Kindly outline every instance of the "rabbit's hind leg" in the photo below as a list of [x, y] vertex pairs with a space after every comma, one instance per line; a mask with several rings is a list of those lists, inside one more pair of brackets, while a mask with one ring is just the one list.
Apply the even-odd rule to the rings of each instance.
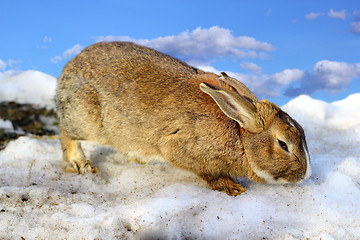
[[86, 158], [84, 153], [79, 142], [68, 137], [61, 133], [60, 136], [64, 160], [68, 162], [68, 163], [65, 168], [65, 171], [68, 172], [78, 173], [82, 174], [87, 173], [94, 173], [98, 172], [98, 168], [92, 166], [92, 164], [90, 160]]

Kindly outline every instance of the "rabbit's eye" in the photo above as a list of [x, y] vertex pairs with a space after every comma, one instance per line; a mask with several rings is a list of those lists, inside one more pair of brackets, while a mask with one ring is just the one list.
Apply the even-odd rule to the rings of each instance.
[[286, 143], [278, 139], [278, 142], [282, 149], [286, 151], [287, 152], [289, 152], [288, 147]]

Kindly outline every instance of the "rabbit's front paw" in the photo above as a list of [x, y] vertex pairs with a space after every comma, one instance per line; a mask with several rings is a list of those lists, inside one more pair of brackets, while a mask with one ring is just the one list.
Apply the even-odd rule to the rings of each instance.
[[211, 178], [213, 177], [205, 176], [207, 177], [203, 177], [208, 183], [213, 190], [220, 191], [225, 193], [231, 196], [236, 196], [241, 194], [245, 192], [247, 190], [240, 185], [241, 184], [236, 183], [231, 179], [227, 177]]
[[100, 170], [99, 169], [93, 166], [90, 160], [86, 159], [80, 159], [76, 161], [72, 161], [71, 164], [68, 164], [65, 169], [66, 172], [78, 173], [82, 174], [89, 173], [96, 173]]

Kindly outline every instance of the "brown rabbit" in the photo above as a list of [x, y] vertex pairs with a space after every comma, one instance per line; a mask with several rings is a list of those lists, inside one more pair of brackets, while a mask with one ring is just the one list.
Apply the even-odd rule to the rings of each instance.
[[309, 158], [304, 132], [300, 125], [276, 105], [265, 100], [259, 100], [245, 85], [223, 73], [219, 76], [201, 71], [167, 55], [146, 47], [126, 42], [96, 43], [83, 51], [66, 65], [58, 82], [56, 101], [61, 130], [60, 134], [64, 158], [69, 164], [67, 171], [82, 173], [98, 171], [85, 156], [78, 140], [91, 140], [101, 144], [114, 146], [115, 150], [143, 157], [155, 157], [163, 159], [175, 166], [193, 172], [208, 182], [212, 189], [222, 191], [230, 195], [238, 195], [246, 190], [233, 180], [237, 177], [245, 177], [259, 183], [295, 183], [308, 178], [311, 173]]

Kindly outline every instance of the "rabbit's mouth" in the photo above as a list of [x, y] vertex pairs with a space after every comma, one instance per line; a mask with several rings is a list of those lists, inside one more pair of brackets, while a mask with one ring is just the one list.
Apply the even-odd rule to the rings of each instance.
[[291, 167], [290, 165], [287, 169], [280, 173], [276, 176], [274, 178], [275, 181], [279, 181], [277, 180], [281, 178], [280, 183], [284, 180], [288, 183], [299, 184], [306, 180], [310, 177], [311, 173], [311, 170], [309, 165], [306, 166], [306, 170], [304, 173], [303, 169], [305, 168], [295, 170], [291, 169]]
[[306, 173], [303, 172], [294, 171], [290, 165], [283, 170], [275, 173], [269, 172], [270, 171], [260, 169], [259, 167], [253, 166], [255, 164], [251, 164], [252, 171], [256, 174], [255, 175], [264, 180], [265, 183], [272, 184], [288, 184], [290, 183], [295, 184], [299, 184], [303, 181], [309, 178], [309, 170], [311, 174], [311, 170], [306, 169]]
[[288, 169], [285, 169], [287, 170], [281, 172], [280, 174], [274, 175], [265, 170], [263, 170], [255, 166], [253, 165], [255, 164], [250, 163], [251, 168], [255, 175], [264, 180], [265, 183], [274, 184], [284, 184], [291, 183], [291, 181], [287, 180], [285, 176], [286, 175], [288, 174]]

